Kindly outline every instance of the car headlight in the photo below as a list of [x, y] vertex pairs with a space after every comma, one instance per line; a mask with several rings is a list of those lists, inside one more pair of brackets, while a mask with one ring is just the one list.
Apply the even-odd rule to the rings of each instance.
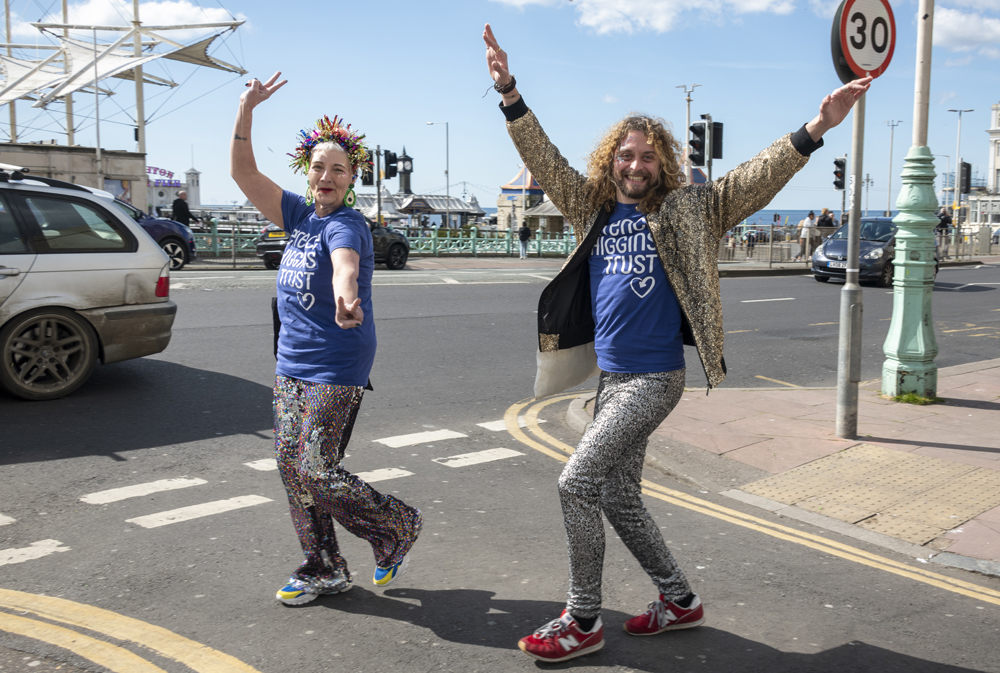
[[876, 248], [871, 251], [863, 256], [862, 259], [871, 260], [875, 260], [881, 258], [884, 253], [884, 248]]
[[821, 244], [815, 249], [814, 254], [817, 256], [823, 256], [824, 254], [824, 244]]

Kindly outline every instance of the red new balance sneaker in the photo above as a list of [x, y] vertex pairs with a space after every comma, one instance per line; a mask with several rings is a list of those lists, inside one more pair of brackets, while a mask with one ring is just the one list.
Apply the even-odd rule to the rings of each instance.
[[590, 632], [584, 632], [569, 612], [565, 609], [560, 618], [554, 620], [540, 628], [533, 634], [520, 640], [518, 646], [522, 651], [540, 661], [553, 663], [564, 661], [600, 650], [605, 645], [603, 625], [599, 617]]
[[661, 593], [659, 599], [649, 604], [649, 608], [646, 612], [627, 621], [624, 626], [624, 630], [631, 635], [642, 636], [654, 635], [667, 631], [696, 627], [705, 621], [703, 606], [699, 597], [695, 594], [687, 607], [681, 607], [675, 602], [666, 600]]

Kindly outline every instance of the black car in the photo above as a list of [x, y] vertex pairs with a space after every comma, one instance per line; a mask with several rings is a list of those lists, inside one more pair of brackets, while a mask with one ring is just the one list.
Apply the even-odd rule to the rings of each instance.
[[[890, 217], [876, 217], [861, 219], [859, 250], [860, 255], [859, 272], [859, 282], [872, 282], [881, 287], [891, 287], [893, 282], [896, 226]], [[848, 232], [848, 225], [845, 224], [818, 246], [812, 257], [812, 272], [816, 281], [827, 282], [832, 278], [844, 280], [846, 276]], [[937, 254], [935, 250], [935, 277], [937, 272]]]
[[[378, 225], [365, 217], [372, 234], [374, 251], [374, 262], [378, 264], [384, 263], [389, 270], [398, 270], [405, 267], [411, 245], [405, 235], [387, 227]], [[274, 224], [270, 224], [261, 231], [256, 244], [256, 255], [263, 260], [265, 268], [272, 270], [278, 269], [288, 237], [286, 232]]]
[[177, 271], [181, 269], [188, 263], [197, 259], [196, 245], [194, 235], [191, 229], [179, 222], [153, 217], [132, 205], [115, 198], [115, 204], [131, 218], [139, 224], [157, 243], [170, 259], [170, 271]]

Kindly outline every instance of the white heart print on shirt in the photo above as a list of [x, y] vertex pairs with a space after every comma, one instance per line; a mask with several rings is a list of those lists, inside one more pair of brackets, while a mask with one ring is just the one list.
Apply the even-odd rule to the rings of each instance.
[[630, 283], [631, 290], [636, 293], [639, 298], [644, 298], [653, 288], [655, 284], [655, 279], [650, 276], [640, 278], [633, 278]]
[[307, 293], [297, 292], [297, 297], [300, 304], [306, 311], [310, 310], [315, 301], [315, 297], [311, 293]]

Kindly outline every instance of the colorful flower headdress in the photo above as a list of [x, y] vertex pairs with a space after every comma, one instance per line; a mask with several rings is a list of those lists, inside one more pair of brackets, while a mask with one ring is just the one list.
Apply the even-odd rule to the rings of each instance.
[[343, 120], [335, 116], [332, 121], [325, 115], [317, 121], [316, 128], [312, 130], [302, 130], [299, 135], [300, 141], [294, 153], [288, 153], [292, 158], [290, 164], [295, 172], [307, 173], [310, 166], [312, 152], [317, 145], [326, 142], [334, 142], [344, 149], [348, 155], [350, 163], [362, 174], [369, 174], [372, 170], [372, 162], [369, 156], [369, 150], [363, 142], [365, 135], [360, 135], [352, 131], [350, 125], [343, 126]]

